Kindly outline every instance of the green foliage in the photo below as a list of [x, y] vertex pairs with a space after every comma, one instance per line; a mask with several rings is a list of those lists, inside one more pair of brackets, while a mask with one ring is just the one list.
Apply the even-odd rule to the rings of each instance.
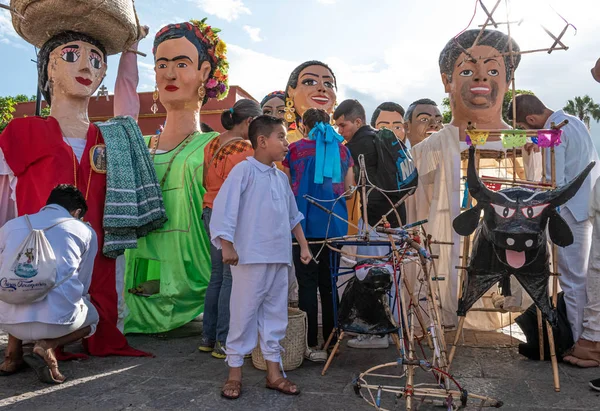
[[[444, 124], [447, 124], [451, 121], [452, 115], [449, 97], [447, 97], [442, 100], [443, 114], [442, 112]], [[503, 120], [509, 124], [512, 123], [507, 119], [508, 109], [509, 105], [512, 100], [512, 90], [509, 90], [505, 95], [503, 101]], [[516, 95], [525, 94], [534, 95], [533, 91], [527, 90], [516, 89]]]
[[568, 100], [563, 110], [567, 113], [577, 117], [585, 123], [588, 129], [590, 128], [590, 120], [593, 119], [596, 121], [600, 121], [600, 105], [595, 103], [589, 95], [586, 95], [582, 97], [578, 96], [571, 100]]
[[4, 129], [13, 118], [13, 113], [15, 109], [17, 103], [14, 98], [9, 96], [10, 97], [0, 97], [0, 131], [1, 133]]
[[[20, 94], [15, 96], [0, 97], [0, 131], [1, 133], [4, 129], [13, 118], [13, 114], [16, 109], [17, 104], [19, 103], [32, 102], [37, 100], [35, 95], [29, 97], [23, 94]], [[46, 107], [41, 110], [41, 116], [49, 116], [50, 112], [50, 107]]]

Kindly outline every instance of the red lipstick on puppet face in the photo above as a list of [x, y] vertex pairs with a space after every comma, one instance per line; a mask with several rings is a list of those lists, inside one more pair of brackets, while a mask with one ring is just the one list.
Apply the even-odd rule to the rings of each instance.
[[315, 96], [310, 98], [316, 103], [320, 105], [325, 105], [329, 103], [329, 98], [328, 98], [324, 96]]
[[170, 92], [174, 92], [178, 90], [179, 90], [179, 88], [173, 85], [167, 85], [165, 88], [165, 90]]
[[92, 80], [81, 77], [76, 77], [76, 81], [83, 85], [88, 86], [90, 86], [93, 82]]

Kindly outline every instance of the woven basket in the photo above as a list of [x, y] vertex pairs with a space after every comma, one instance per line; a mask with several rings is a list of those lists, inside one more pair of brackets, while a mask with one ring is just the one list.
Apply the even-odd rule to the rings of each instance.
[[[296, 369], [302, 364], [306, 348], [307, 326], [307, 320], [306, 313], [298, 309], [292, 308], [288, 308], [288, 326], [286, 331], [286, 335], [281, 344], [284, 350], [282, 353], [282, 361], [284, 370], [288, 371]], [[252, 352], [252, 362], [255, 368], [262, 370], [266, 370], [266, 364], [258, 343]]]
[[23, 19], [13, 12], [12, 23], [17, 33], [24, 39], [37, 47], [41, 47], [45, 42], [58, 33], [69, 30], [86, 34], [96, 39], [103, 44], [109, 55], [119, 53], [126, 50], [138, 39], [139, 25], [133, 0], [11, 0], [10, 6], [18, 13], [22, 15]]

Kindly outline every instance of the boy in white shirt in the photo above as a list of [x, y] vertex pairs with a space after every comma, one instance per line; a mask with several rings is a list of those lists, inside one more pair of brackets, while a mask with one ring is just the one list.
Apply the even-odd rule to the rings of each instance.
[[222, 186], [215, 200], [210, 224], [211, 240], [216, 247], [222, 249], [224, 263], [231, 265], [233, 282], [230, 303], [230, 326], [225, 350], [229, 367], [229, 376], [221, 392], [222, 396], [229, 399], [238, 399], [241, 393], [242, 367], [245, 355], [249, 355], [256, 344], [259, 330], [260, 347], [267, 364], [266, 387], [290, 395], [298, 395], [300, 391], [297, 386], [285, 378], [280, 371], [281, 357], [280, 341], [285, 337], [287, 325], [287, 306], [288, 272], [291, 268], [292, 254], [292, 244], [291, 231], [301, 247], [301, 261], [307, 265], [312, 258], [300, 222], [304, 217], [298, 210], [287, 176], [273, 164], [284, 159], [288, 151], [287, 131], [282, 120], [269, 116], [259, 116], [249, 126], [249, 138], [255, 151], [254, 157], [250, 157], [235, 166]]

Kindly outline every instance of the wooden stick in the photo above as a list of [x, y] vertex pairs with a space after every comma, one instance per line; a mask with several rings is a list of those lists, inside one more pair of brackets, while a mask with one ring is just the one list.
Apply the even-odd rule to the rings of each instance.
[[538, 329], [539, 347], [540, 361], [544, 361], [545, 354], [544, 345], [543, 321], [542, 314], [540, 309], [536, 307], [537, 319]]
[[127, 52], [130, 52], [138, 55], [143, 57], [147, 57], [147, 54], [144, 53], [137, 50], [129, 49], [128, 48]]
[[343, 339], [345, 332], [341, 331], [339, 335], [336, 343], [324, 367], [321, 374], [323, 377], [330, 366], [334, 358], [336, 353], [339, 348], [340, 344]]
[[[545, 30], [547, 34], [555, 40], [556, 41], [552, 44], [551, 49], [552, 49], [559, 44], [563, 47], [567, 46], [560, 41], [565, 33], [569, 26], [569, 24], [567, 24], [563, 30], [561, 32], [558, 37], [556, 37], [547, 29], [542, 25], [541, 27]], [[547, 52], [549, 54], [553, 51], [551, 50]]]
[[23, 20], [25, 20], [24, 16], [23, 16], [19, 13], [13, 8], [12, 9], [9, 5], [1, 4], [0, 3], [0, 8], [10, 11], [10, 12], [18, 17]]
[[559, 377], [557, 360], [554, 340], [552, 327], [548, 321], [546, 323], [549, 344], [551, 361], [553, 374], [554, 388], [556, 392], [560, 392], [560, 382]]
[[465, 320], [466, 316], [465, 318], [464, 316], [459, 318], [459, 323], [453, 343], [451, 349], [448, 360], [448, 368], [450, 368], [454, 357], [460, 336], [461, 336], [464, 325]]

